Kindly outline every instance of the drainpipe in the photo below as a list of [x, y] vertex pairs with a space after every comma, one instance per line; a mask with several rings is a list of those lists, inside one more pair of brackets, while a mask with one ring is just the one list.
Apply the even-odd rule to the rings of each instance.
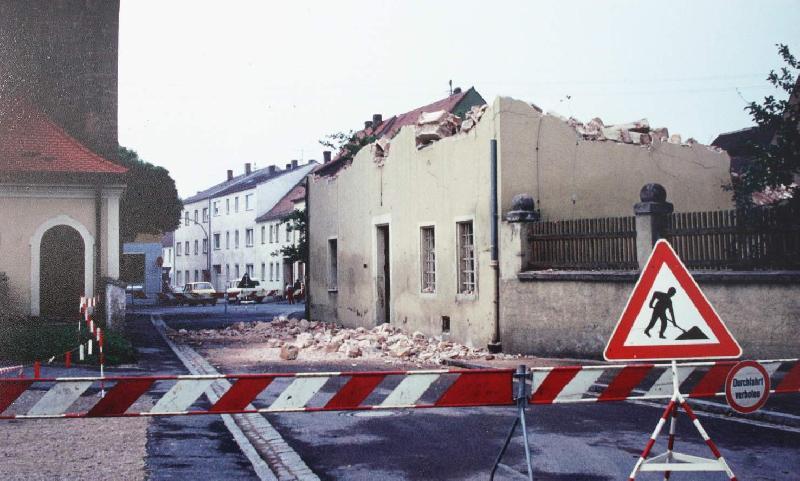
[[[94, 295], [99, 292], [100, 282], [102, 274], [101, 264], [102, 258], [102, 237], [101, 233], [102, 227], [102, 184], [98, 182], [95, 188], [95, 255], [94, 292], [90, 295]], [[103, 305], [103, 299], [100, 299], [98, 304]]]
[[497, 139], [490, 139], [490, 165], [491, 191], [490, 195], [491, 211], [491, 266], [494, 271], [494, 330], [491, 343], [488, 344], [488, 350], [492, 353], [498, 353], [502, 351], [502, 345], [500, 335], [500, 304], [499, 287], [500, 277], [498, 257], [499, 248], [498, 237], [498, 216], [497, 181]]
[[306, 241], [309, 251], [307, 256], [305, 268], [305, 311], [304, 316], [306, 320], [311, 320], [310, 314], [311, 294], [310, 284], [311, 276], [310, 262], [311, 258], [310, 253], [310, 206], [309, 202], [310, 196], [310, 186], [309, 177], [307, 176], [305, 180], [305, 192], [304, 197], [306, 221]]
[[[207, 261], [207, 265], [208, 281], [213, 284], [213, 279], [211, 267], [211, 257], [212, 247], [211, 240], [212, 232], [211, 225], [213, 213], [212, 212], [212, 204], [211, 197], [209, 197], [208, 202], [208, 231], [206, 234]], [[255, 245], [255, 228], [253, 236]]]

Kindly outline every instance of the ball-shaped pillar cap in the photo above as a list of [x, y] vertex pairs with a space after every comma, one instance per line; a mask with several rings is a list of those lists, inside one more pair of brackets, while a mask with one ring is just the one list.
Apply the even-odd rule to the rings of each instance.
[[535, 202], [532, 196], [523, 193], [515, 195], [512, 199], [512, 211], [526, 211], [531, 212], [535, 211]]
[[665, 188], [661, 185], [657, 183], [648, 183], [641, 188], [640, 194], [640, 198], [641, 202], [659, 202], [661, 203], [666, 202], [666, 192]]

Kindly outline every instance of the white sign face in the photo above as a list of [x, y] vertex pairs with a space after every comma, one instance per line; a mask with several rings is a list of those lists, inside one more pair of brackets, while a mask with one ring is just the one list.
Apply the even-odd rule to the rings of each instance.
[[715, 344], [719, 342], [709, 326], [677, 280], [667, 264], [662, 264], [653, 284], [646, 296], [646, 303], [636, 317], [631, 330], [624, 343], [625, 346], [646, 346]]
[[742, 413], [750, 413], [755, 411], [761, 407], [766, 402], [770, 389], [770, 382], [769, 375], [763, 366], [754, 361], [746, 361], [738, 364], [731, 370], [726, 381], [726, 397], [730, 406], [735, 410]]

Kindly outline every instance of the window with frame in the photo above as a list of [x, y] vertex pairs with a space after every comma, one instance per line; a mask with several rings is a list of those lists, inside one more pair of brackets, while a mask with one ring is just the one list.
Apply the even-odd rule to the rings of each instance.
[[473, 221], [457, 222], [458, 248], [458, 293], [470, 295], [476, 293], [476, 276], [474, 246], [473, 225]]
[[245, 271], [246, 273], [251, 279], [254, 278], [254, 265], [252, 264], [246, 264], [245, 267]]
[[203, 240], [202, 238], [202, 252], [203, 254], [207, 254], [208, 250], [208, 239], [204, 238]]
[[289, 226], [288, 222], [285, 227], [286, 238], [286, 242], [290, 242], [291, 240], [291, 235], [292, 231], [289, 227]]
[[202, 211], [202, 216], [203, 222], [208, 222], [209, 218], [208, 212], [208, 208], [203, 208]]
[[190, 213], [187, 209], [187, 211], [185, 211], [184, 221], [184, 225], [187, 226], [191, 225], [190, 224]]
[[328, 290], [337, 290], [338, 286], [338, 247], [337, 239], [328, 239], [328, 257], [329, 261], [328, 266]]
[[213, 245], [215, 250], [219, 250], [221, 247], [221, 237], [220, 233], [217, 233], [213, 234]]
[[213, 216], [218, 216], [220, 215], [219, 208], [219, 201], [214, 201], [212, 205], [213, 206], [212, 210], [213, 214]]
[[265, 279], [266, 271], [266, 265], [265, 263], [261, 263], [261, 267], [260, 278], [262, 281]]
[[238, 229], [234, 231], [234, 248], [237, 249], [239, 248], [239, 231]]
[[225, 200], [226, 204], [226, 215], [230, 214], [230, 198], [226, 198]]
[[274, 226], [271, 224], [269, 226], [269, 243], [273, 243], [273, 231]]
[[176, 285], [182, 285], [182, 273], [181, 271], [177, 271], [177, 274]]
[[226, 231], [226, 249], [230, 249], [230, 232], [228, 231]]
[[194, 270], [194, 282], [198, 282], [200, 280], [199, 277], [199, 272], [198, 270]]
[[274, 263], [272, 262], [270, 262], [269, 276], [269, 280], [272, 281], [274, 280]]
[[225, 266], [225, 271], [226, 281], [230, 279], [230, 266], [231, 265], [227, 264]]
[[194, 243], [194, 255], [198, 255], [199, 253], [199, 244], [198, 240], [195, 240]]
[[199, 219], [199, 212], [196, 208], [194, 211], [194, 222], [197, 223], [198, 223]]
[[265, 244], [266, 242], [266, 228], [265, 226], [261, 226], [261, 244]]
[[254, 208], [253, 203], [253, 195], [252, 193], [250, 194], [246, 194], [245, 197], [245, 210], [251, 210]]
[[240, 278], [240, 268], [239, 264], [235, 264], [235, 278], [238, 279]]
[[421, 267], [421, 292], [426, 293], [434, 293], [436, 288], [436, 271], [435, 248], [435, 232], [433, 226], [420, 227], [420, 235], [421, 247], [420, 251], [421, 257], [420, 263]]
[[254, 243], [254, 230], [252, 229], [246, 229], [245, 232], [245, 245], [248, 247], [252, 247]]
[[234, 212], [237, 213], [239, 212], [239, 198], [237, 195], [234, 199]]
[[190, 271], [189, 270], [185, 270], [184, 273], [184, 282], [187, 283], [191, 282], [190, 273]]
[[183, 246], [181, 242], [177, 242], [179, 243], [176, 243], [176, 256], [181, 256], [182, 254], [182, 248]]
[[190, 243], [189, 241], [185, 241], [184, 246], [184, 251], [186, 256], [189, 256], [190, 254]]

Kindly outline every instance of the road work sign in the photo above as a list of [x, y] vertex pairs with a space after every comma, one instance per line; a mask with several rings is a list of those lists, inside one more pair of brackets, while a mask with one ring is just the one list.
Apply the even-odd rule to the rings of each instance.
[[697, 284], [668, 242], [662, 239], [657, 242], [649, 259], [642, 272], [604, 352], [605, 360], [660, 360], [736, 358], [741, 356], [741, 349]]
[[754, 412], [765, 404], [770, 392], [770, 376], [764, 367], [756, 361], [744, 361], [735, 365], [731, 370], [726, 381], [726, 398], [729, 405], [738, 412], [746, 414]]

